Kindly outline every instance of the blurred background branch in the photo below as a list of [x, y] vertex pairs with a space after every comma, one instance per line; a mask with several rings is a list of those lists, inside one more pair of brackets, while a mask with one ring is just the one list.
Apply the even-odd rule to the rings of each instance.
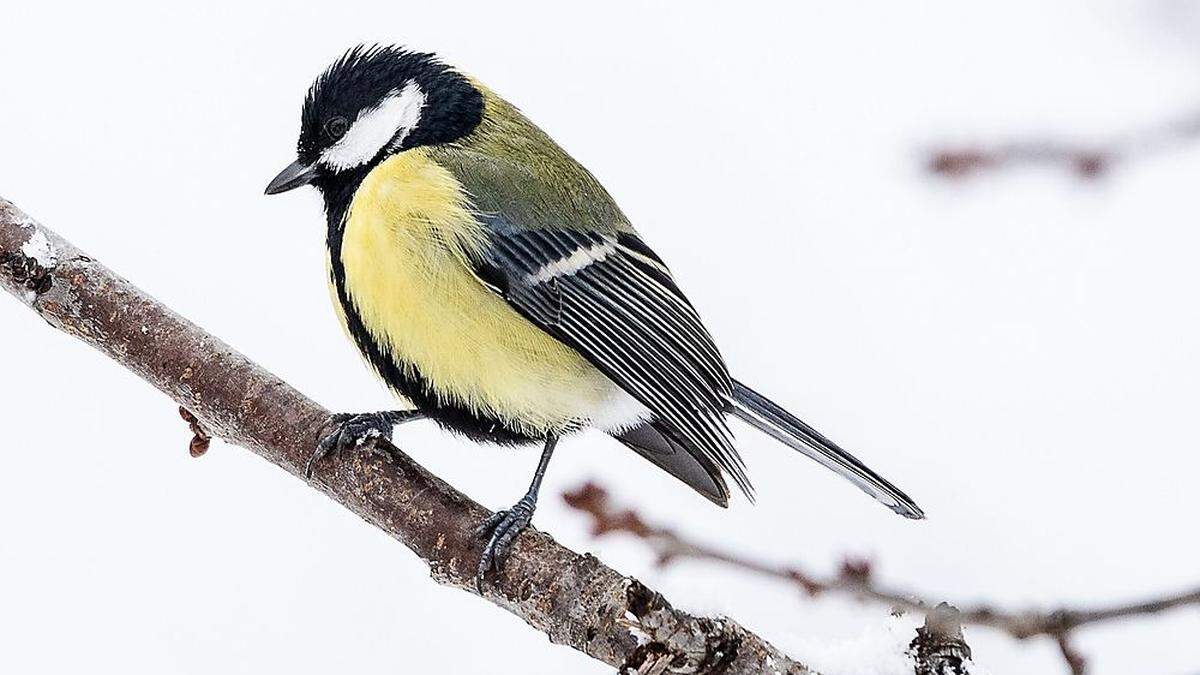
[[[959, 624], [983, 626], [1001, 631], [1018, 640], [1044, 636], [1055, 640], [1072, 675], [1081, 675], [1086, 672], [1086, 661], [1071, 643], [1072, 632], [1086, 625], [1150, 615], [1185, 606], [1200, 606], [1200, 587], [1165, 594], [1144, 600], [1091, 609], [1063, 608], [1051, 611], [1009, 611], [990, 604], [965, 605], [955, 608], [916, 592], [889, 587], [877, 581], [869, 560], [849, 558], [843, 561], [835, 575], [825, 577], [810, 572], [797, 565], [776, 565], [731, 551], [704, 545], [685, 538], [668, 529], [651, 525], [635, 510], [616, 504], [604, 488], [591, 482], [563, 495], [566, 504], [590, 517], [591, 534], [598, 537], [610, 533], [629, 533], [645, 542], [654, 551], [659, 566], [664, 567], [684, 558], [720, 563], [758, 575], [774, 578], [796, 586], [810, 597], [828, 593], [841, 594], [882, 604], [894, 611], [913, 611], [926, 615], [925, 644], [938, 644], [955, 637], [955, 627]], [[943, 662], [942, 669], [927, 672], [956, 672]], [[964, 654], [960, 660], [969, 659], [970, 653], [963, 642]]]
[[1160, 124], [1100, 141], [1087, 142], [1053, 138], [1037, 138], [1021, 139], [989, 145], [950, 146], [930, 151], [926, 167], [932, 174], [949, 179], [960, 180], [976, 177], [984, 173], [1030, 166], [1045, 166], [1060, 168], [1086, 180], [1094, 180], [1106, 175], [1117, 165], [1186, 147], [1200, 138], [1200, 111], [1193, 111]]

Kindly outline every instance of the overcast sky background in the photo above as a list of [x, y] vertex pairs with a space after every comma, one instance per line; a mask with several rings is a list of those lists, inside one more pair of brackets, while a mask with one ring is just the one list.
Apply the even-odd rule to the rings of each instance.
[[[955, 185], [922, 173], [923, 150], [940, 143], [1043, 134], [1088, 140], [1157, 123], [1200, 105], [1200, 13], [1183, 0], [971, 3], [925, 3], [635, 4], [403, 2], [121, 4], [22, 3], [6, 8], [0, 50], [0, 195], [327, 406], [355, 412], [394, 405], [344, 338], [329, 306], [323, 270], [324, 221], [315, 191], [264, 198], [264, 184], [292, 158], [305, 88], [329, 61], [358, 41], [400, 42], [440, 52], [517, 104], [604, 182], [699, 307], [734, 371], [863, 458], [919, 501], [929, 521], [903, 521], [834, 476], [757, 433], [738, 431], [760, 501], [719, 510], [614, 442], [594, 434], [565, 443], [551, 466], [535, 524], [647, 582], [690, 611], [729, 614], [827, 674], [901, 672], [877, 658], [909, 640], [912, 620], [891, 621], [885, 608], [801, 597], [788, 588], [708, 565], [682, 564], [660, 572], [637, 542], [593, 539], [557, 495], [591, 478], [678, 531], [752, 555], [831, 571], [845, 554], [870, 557], [885, 580], [964, 604], [983, 599], [1009, 606], [1104, 603], [1197, 583], [1199, 306], [1198, 146], [1119, 167], [1104, 180], [1085, 184], [1058, 170], [1024, 170]], [[415, 555], [303, 484], [243, 450], [218, 443], [199, 461], [187, 457], [188, 432], [165, 397], [11, 301], [0, 301], [4, 468], [0, 472], [0, 672], [35, 674], [90, 671], [134, 673], [607, 673], [610, 669], [548, 640], [493, 605], [432, 583]], [[1200, 614], [1193, 611], [1078, 634], [1096, 674], [1193, 674], [1200, 670]], [[402, 429], [395, 440], [421, 462], [487, 506], [505, 507], [524, 492], [538, 453], [474, 446], [422, 424]], [[968, 630], [979, 663], [992, 673], [1063, 672], [1054, 646]]]

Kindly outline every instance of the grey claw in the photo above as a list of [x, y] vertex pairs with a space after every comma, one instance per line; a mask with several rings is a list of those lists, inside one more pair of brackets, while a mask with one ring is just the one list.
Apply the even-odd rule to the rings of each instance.
[[533, 506], [523, 499], [510, 509], [495, 513], [476, 529], [477, 536], [488, 536], [488, 542], [484, 548], [477, 569], [476, 580], [476, 588], [479, 593], [483, 593], [484, 580], [489, 571], [499, 572], [502, 568], [510, 548], [520, 533], [526, 529], [532, 520]]
[[508, 512], [507, 510], [502, 510], [493, 514], [486, 520], [475, 528], [474, 532], [475, 538], [488, 538], [506, 516]]
[[311, 479], [314, 470], [317, 463], [332, 454], [339, 440], [343, 426], [349, 417], [343, 414], [337, 414], [332, 417], [332, 420], [336, 425], [333, 431], [321, 438], [312, 454], [306, 463], [305, 468], [305, 475], [306, 479]]
[[377, 439], [390, 437], [394, 423], [390, 418], [381, 413], [351, 414], [340, 413], [332, 416], [331, 421], [334, 425], [333, 430], [321, 439], [305, 466], [305, 477], [310, 480], [317, 463], [336, 452], [344, 453], [361, 448], [374, 449]]

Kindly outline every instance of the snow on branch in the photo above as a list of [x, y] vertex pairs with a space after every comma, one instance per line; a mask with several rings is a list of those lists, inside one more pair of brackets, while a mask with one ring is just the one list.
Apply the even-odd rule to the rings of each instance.
[[[926, 625], [913, 646], [920, 656], [919, 641], [929, 644], [952, 642], [955, 635], [961, 642], [960, 624], [984, 626], [1001, 631], [1019, 640], [1045, 635], [1055, 641], [1072, 673], [1082, 675], [1086, 670], [1085, 658], [1073, 648], [1070, 638], [1074, 630], [1091, 624], [1154, 614], [1185, 606], [1200, 606], [1200, 587], [1167, 594], [1141, 601], [1091, 609], [1060, 609], [1052, 611], [1010, 611], [984, 604], [958, 609], [910, 591], [886, 587], [875, 581], [869, 561], [847, 558], [834, 576], [824, 577], [812, 574], [795, 565], [783, 566], [766, 563], [750, 557], [692, 542], [667, 529], [650, 525], [635, 511], [615, 505], [606, 490], [592, 482], [564, 495], [566, 504], [590, 516], [593, 537], [615, 532], [628, 533], [645, 541], [657, 555], [660, 567], [681, 559], [695, 559], [721, 563], [759, 575], [775, 578], [796, 586], [809, 596], [835, 593], [879, 603], [896, 610], [919, 612], [926, 615]], [[945, 660], [947, 655], [961, 662], [970, 658], [970, 651], [964, 643], [960, 646], [948, 645], [936, 657]], [[960, 673], [965, 671], [943, 668], [926, 672]]]

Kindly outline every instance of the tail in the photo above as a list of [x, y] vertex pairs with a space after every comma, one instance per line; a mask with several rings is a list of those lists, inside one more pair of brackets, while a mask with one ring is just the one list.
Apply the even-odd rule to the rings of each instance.
[[924, 519], [924, 514], [914, 501], [885, 479], [877, 474], [857, 459], [808, 425], [768, 399], [736, 380], [733, 383], [733, 414], [745, 422], [814, 460], [845, 478], [898, 514], [913, 519]]

